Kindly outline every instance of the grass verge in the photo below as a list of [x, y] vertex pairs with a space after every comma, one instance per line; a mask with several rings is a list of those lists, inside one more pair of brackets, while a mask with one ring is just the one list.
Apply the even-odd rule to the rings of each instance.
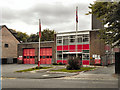
[[15, 72], [24, 72], [36, 70], [44, 69], [53, 68], [51, 67], [38, 67], [40, 68], [36, 67], [34, 68], [32, 68], [21, 70]]
[[77, 70], [67, 70], [66, 68], [57, 70], [50, 70], [53, 72], [68, 72], [72, 73], [75, 72], [88, 71], [96, 68], [92, 67], [81, 67], [81, 69]]

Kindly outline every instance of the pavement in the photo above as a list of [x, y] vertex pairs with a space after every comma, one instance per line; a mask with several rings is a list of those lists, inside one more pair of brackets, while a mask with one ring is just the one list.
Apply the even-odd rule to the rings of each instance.
[[81, 72], [77, 75], [68, 77], [58, 78], [61, 79], [74, 79], [87, 80], [118, 80], [118, 75], [115, 74], [115, 65], [111, 65], [107, 66], [96, 66], [98, 67], [94, 70], [85, 72]]
[[15, 72], [15, 71], [20, 70], [27, 69], [32, 67], [36, 67], [38, 65], [32, 65], [14, 64], [10, 64], [6, 65], [2, 65], [2, 88], [26, 88], [24, 89], [29, 88], [26, 90], [30, 90], [30, 88], [109, 88], [118, 88], [120, 83], [119, 79], [118, 78], [114, 73], [115, 69], [115, 66], [113, 65], [107, 67], [105, 66], [97, 66], [97, 68], [91, 71], [75, 73], [56, 72], [50, 72], [50, 70], [61, 69], [66, 67], [64, 66], [55, 66], [52, 68], [47, 69], [28, 72], [20, 73]]
[[[32, 79], [42, 79], [55, 78], [66, 77], [67, 75], [67, 77], [79, 74], [77, 73], [73, 73], [59, 72], [50, 72], [50, 70], [54, 70], [61, 69], [65, 68], [65, 66], [51, 66], [54, 68], [44, 69], [34, 71], [24, 72], [16, 72], [14, 71], [22, 70], [34, 67], [38, 66], [36, 65], [24, 65], [20, 64], [22, 65], [16, 64], [10, 64], [8, 65], [2, 65], [2, 76], [3, 80], [5, 78], [24, 78], [25, 80], [25, 78], [29, 79], [27, 78]], [[46, 67], [50, 67], [50, 65], [47, 65], [48, 66]], [[46, 66], [46, 65], [40, 65], [42, 66]]]
[[[32, 65], [16, 64], [10, 64], [8, 65], [2, 65], [2, 76], [3, 80], [5, 78], [22, 78], [26, 79], [24, 78], [29, 79], [47, 79], [51, 78], [66, 79], [74, 79], [89, 80], [116, 80], [118, 79], [116, 75], [114, 74], [115, 72], [115, 67], [116, 66], [112, 65], [108, 67], [104, 66], [105, 67], [101, 66], [96, 66], [97, 68], [95, 70], [84, 72], [71, 73], [65, 72], [50, 72], [50, 70], [54, 70], [61, 69], [65, 68], [65, 66], [53, 66], [53, 68], [39, 70], [35, 71], [24, 72], [20, 73], [22, 72], [16, 72], [14, 71], [22, 70], [38, 66], [36, 65]], [[43, 65], [41, 66], [45, 66], [47, 65]], [[51, 66], [50, 64], [49, 66]]]

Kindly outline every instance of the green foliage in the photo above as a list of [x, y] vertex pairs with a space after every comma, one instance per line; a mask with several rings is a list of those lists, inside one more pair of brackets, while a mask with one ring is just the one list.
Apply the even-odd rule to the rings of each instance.
[[66, 69], [71, 70], [69, 69], [73, 70], [77, 70], [80, 69], [81, 65], [80, 63], [80, 59], [78, 58], [71, 58], [68, 60], [68, 64], [69, 64]]
[[62, 65], [66, 65], [66, 63], [62, 63]]
[[96, 68], [94, 67], [82, 67], [78, 70], [65, 69], [53, 70], [50, 71], [54, 72], [67, 72], [71, 73], [84, 71], [88, 71]]
[[[28, 35], [28, 34], [18, 31], [14, 30], [12, 31], [16, 32], [16, 35], [15, 35], [17, 39], [21, 42], [38, 42], [39, 40], [39, 33], [38, 32], [35, 34]], [[46, 29], [42, 31], [41, 32], [41, 41], [54, 41], [54, 37], [55, 31], [53, 30]]]
[[105, 41], [106, 44], [109, 44], [113, 46], [119, 46], [120, 42], [120, 2], [95, 2], [94, 4], [90, 4], [89, 8], [92, 10], [92, 11], [87, 14], [93, 14], [97, 16], [97, 18], [101, 20], [101, 23], [102, 21], [105, 26], [106, 24], [106, 27], [104, 29], [100, 30], [100, 38]]
[[29, 36], [28, 34], [18, 31], [17, 30], [16, 34], [17, 32], [16, 37], [20, 42], [27, 42], [27, 40]]
[[43, 67], [38, 67], [38, 66], [34, 69], [41, 69]]
[[53, 68], [51, 67], [38, 67], [38, 66], [34, 68], [31, 68], [23, 70], [15, 71], [18, 72], [26, 72], [35, 70], [46, 69]]
[[53, 63], [53, 65], [59, 65], [57, 63]]
[[53, 65], [65, 65], [67, 64], [63, 63], [59, 62], [61, 63], [56, 64], [58, 63], [53, 63]]
[[66, 69], [68, 70], [72, 70], [72, 67], [69, 65], [67, 65]]
[[54, 35], [55, 31], [53, 30], [46, 29], [42, 31], [41, 34], [41, 41], [54, 41]]
[[31, 34], [28, 39], [27, 41], [30, 42], [39, 42], [39, 35], [37, 34]]
[[62, 65], [63, 65], [61, 61], [60, 63], [57, 64]]
[[[54, 32], [55, 34], [54, 30], [52, 30], [46, 29], [47, 30], [43, 30], [41, 33], [41, 41], [54, 41]], [[31, 34], [28, 39], [27, 41], [30, 42], [38, 42], [39, 40], [39, 33], [38, 32], [35, 34]]]

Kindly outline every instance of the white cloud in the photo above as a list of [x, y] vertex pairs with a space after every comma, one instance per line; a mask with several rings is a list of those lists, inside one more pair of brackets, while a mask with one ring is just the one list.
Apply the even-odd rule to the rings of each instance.
[[79, 8], [79, 29], [81, 30], [88, 29], [86, 30], [91, 29], [91, 23], [90, 16], [86, 16], [85, 13], [87, 13], [89, 11], [88, 7], [89, 3], [94, 1], [96, 0], [3, 0], [1, 6], [0, 4], [0, 8], [2, 8], [2, 15], [3, 15], [2, 19], [3, 19], [1, 24], [4, 24], [8, 26], [8, 28], [10, 28], [18, 30], [23, 32], [27, 32], [28, 34], [33, 33], [39, 32], [38, 31], [38, 19], [40, 18], [42, 21], [42, 29], [46, 29], [47, 28], [56, 30], [57, 32], [62, 31], [66, 31], [75, 30], [75, 9], [77, 5]]

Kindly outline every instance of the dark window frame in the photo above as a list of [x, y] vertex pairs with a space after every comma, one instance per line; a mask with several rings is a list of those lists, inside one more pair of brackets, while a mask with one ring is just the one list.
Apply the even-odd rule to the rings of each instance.
[[4, 47], [7, 48], [10, 46], [8, 44], [4, 44]]

